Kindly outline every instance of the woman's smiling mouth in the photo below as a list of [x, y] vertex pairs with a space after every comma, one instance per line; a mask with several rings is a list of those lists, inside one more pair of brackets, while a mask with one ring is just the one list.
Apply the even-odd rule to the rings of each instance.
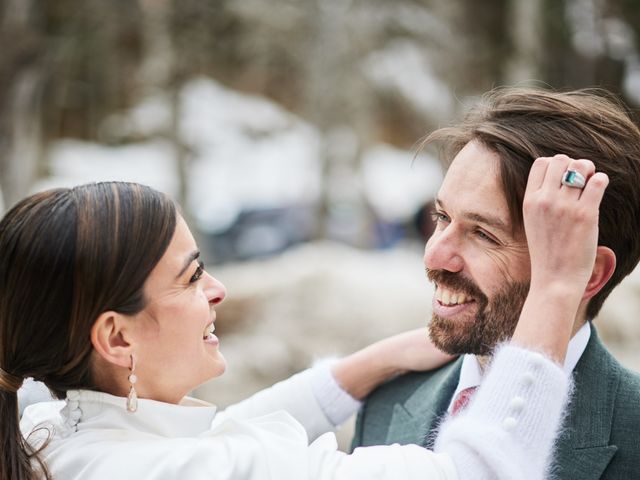
[[219, 339], [214, 335], [215, 329], [215, 323], [216, 322], [212, 321], [205, 328], [203, 334], [203, 339], [205, 343], [212, 344], [217, 344], [219, 343]]

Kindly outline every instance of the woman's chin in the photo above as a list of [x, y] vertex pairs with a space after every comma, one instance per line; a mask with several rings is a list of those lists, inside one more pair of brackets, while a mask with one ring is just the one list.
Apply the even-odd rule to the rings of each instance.
[[223, 375], [226, 370], [227, 366], [226, 360], [222, 354], [218, 351], [213, 362], [212, 368], [209, 380]]

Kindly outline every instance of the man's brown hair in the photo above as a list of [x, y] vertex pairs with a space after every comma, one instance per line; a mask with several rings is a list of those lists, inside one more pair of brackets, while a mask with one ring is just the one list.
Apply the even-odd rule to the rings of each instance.
[[600, 207], [598, 244], [612, 249], [618, 259], [615, 272], [607, 284], [591, 300], [587, 308], [587, 317], [594, 318], [600, 310], [604, 301], [616, 285], [634, 269], [640, 259], [640, 131], [630, 118], [625, 109], [616, 99], [602, 90], [590, 89], [562, 93], [528, 88], [503, 88], [493, 90], [484, 96], [482, 101], [470, 111], [460, 125], [439, 129], [427, 136], [422, 145], [434, 142], [441, 143], [446, 157], [451, 160], [470, 140], [478, 141], [498, 154], [500, 178], [515, 230], [523, 227], [522, 204], [530, 167], [536, 158], [564, 154], [576, 159], [589, 159], [595, 164], [596, 170], [606, 173], [610, 180]]

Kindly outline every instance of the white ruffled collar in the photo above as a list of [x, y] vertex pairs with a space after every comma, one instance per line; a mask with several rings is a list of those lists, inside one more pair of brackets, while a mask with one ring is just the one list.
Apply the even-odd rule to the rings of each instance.
[[91, 428], [110, 428], [118, 425], [168, 437], [179, 437], [196, 435], [209, 429], [216, 414], [216, 407], [206, 402], [189, 397], [185, 397], [178, 405], [140, 398], [138, 402], [138, 409], [135, 413], [131, 413], [126, 410], [126, 398], [114, 396], [106, 393], [87, 390], [69, 390], [67, 394], [64, 406], [60, 412], [65, 429], [67, 434], [82, 430], [84, 425]]

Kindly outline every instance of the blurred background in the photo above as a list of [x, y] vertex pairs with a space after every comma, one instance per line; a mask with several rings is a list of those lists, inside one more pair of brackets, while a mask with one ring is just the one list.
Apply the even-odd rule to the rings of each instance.
[[[498, 85], [533, 84], [560, 89], [599, 86], [618, 94], [634, 112], [640, 102], [640, 0], [627, 0], [103, 0], [0, 0], [0, 212], [32, 191], [114, 178], [141, 182], [167, 192], [179, 202], [196, 235], [211, 273], [228, 286], [229, 298], [219, 309], [217, 328], [230, 367], [224, 377], [200, 388], [195, 394], [223, 406], [310, 364], [317, 357], [343, 354], [381, 337], [426, 324], [432, 291], [424, 278], [421, 249], [430, 232], [429, 206], [444, 170], [433, 152], [416, 153], [415, 145], [428, 131], [455, 121], [484, 92]], [[597, 323], [601, 334], [625, 365], [640, 371], [640, 272], [632, 274], [608, 301]]]

